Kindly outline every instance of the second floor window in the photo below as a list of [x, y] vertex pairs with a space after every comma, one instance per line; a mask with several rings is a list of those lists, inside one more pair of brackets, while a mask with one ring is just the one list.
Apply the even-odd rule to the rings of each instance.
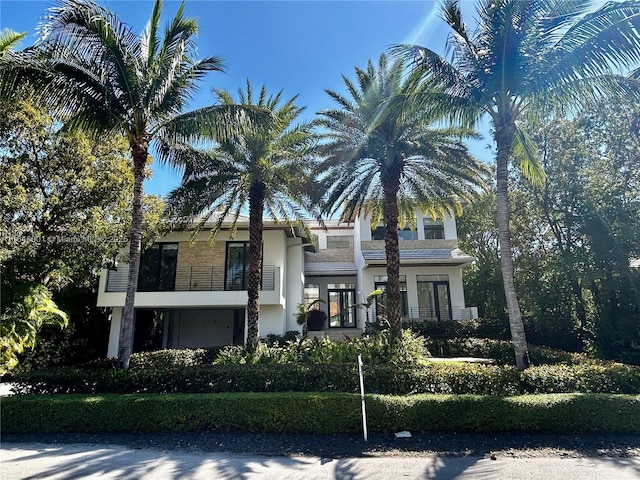
[[[398, 230], [398, 237], [399, 241], [410, 240], [414, 240], [418, 239], [416, 230], [412, 230], [408, 225], [403, 228]], [[376, 229], [372, 230], [372, 240], [385, 240], [385, 225], [379, 225]]]
[[226, 247], [225, 280], [225, 290], [246, 290], [246, 284], [248, 269], [248, 242], [227, 242]]
[[142, 253], [140, 265], [137, 291], [173, 291], [175, 288], [175, 283], [178, 252], [178, 243], [156, 243]]
[[440, 220], [434, 220], [430, 218], [423, 218], [424, 232], [424, 237], [426, 240], [433, 239], [444, 239], [444, 223]]
[[329, 235], [327, 238], [327, 249], [338, 248], [353, 248], [354, 238], [352, 235], [348, 235], [338, 236]]

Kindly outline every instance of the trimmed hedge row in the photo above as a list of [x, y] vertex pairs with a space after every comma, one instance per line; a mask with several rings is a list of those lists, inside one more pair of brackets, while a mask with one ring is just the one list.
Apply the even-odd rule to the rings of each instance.
[[[229, 430], [277, 433], [314, 433], [325, 434], [361, 431], [360, 398], [357, 394], [331, 393], [242, 393], [238, 394], [171, 394], [107, 395], [95, 396], [79, 395], [10, 397], [4, 398], [1, 414], [1, 433], [81, 433], [132, 432], [147, 433]], [[461, 395], [418, 395], [401, 397], [395, 396], [368, 395], [366, 399], [369, 431], [390, 432], [402, 430], [421, 431], [488, 432], [554, 432], [566, 434], [591, 433], [640, 433], [640, 396], [593, 394], [555, 395], [504, 397]]]
[[[22, 374], [14, 379], [14, 391], [19, 394], [94, 393], [189, 393], [321, 391], [355, 393], [358, 387], [357, 368], [354, 364], [257, 364], [216, 365], [119, 370], [113, 369], [88, 369], [64, 367]], [[365, 366], [365, 385], [368, 392], [401, 395], [419, 393], [499, 395], [513, 395], [529, 393], [617, 393], [640, 394], [640, 368], [611, 362], [595, 362], [573, 365], [543, 365], [520, 372], [513, 367], [504, 366], [447, 362], [402, 368], [390, 365]]]

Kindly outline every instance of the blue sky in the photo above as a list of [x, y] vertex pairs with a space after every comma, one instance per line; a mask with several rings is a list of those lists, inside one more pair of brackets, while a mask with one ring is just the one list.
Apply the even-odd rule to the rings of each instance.
[[[232, 1], [186, 0], [186, 16], [199, 18], [198, 57], [217, 55], [224, 59], [226, 73], [210, 73], [200, 85], [200, 91], [190, 108], [208, 105], [214, 101], [210, 90], [215, 87], [235, 91], [249, 79], [256, 88], [264, 83], [271, 92], [282, 90], [287, 98], [298, 93], [298, 104], [306, 107], [304, 118], [312, 118], [317, 111], [334, 106], [324, 91], [328, 89], [344, 92], [342, 74], [353, 77], [354, 66], [364, 67], [369, 59], [376, 59], [390, 44], [415, 43], [443, 52], [448, 31], [437, 12], [436, 1]], [[34, 41], [38, 22], [52, 2], [31, 0], [0, 0], [0, 27], [30, 34], [22, 46], [28, 46]], [[151, 12], [153, 1], [98, 0], [138, 32], [142, 31]], [[166, 194], [179, 183], [179, 174], [168, 167], [153, 164], [154, 176], [144, 184], [146, 193]], [[485, 138], [471, 146], [473, 153], [483, 160], [491, 160], [491, 155], [486, 147], [491, 141]], [[166, 24], [173, 16], [181, 2], [170, 0], [165, 2], [162, 23]], [[461, 0], [461, 5], [468, 23], [472, 21], [476, 2], [469, 0]]]

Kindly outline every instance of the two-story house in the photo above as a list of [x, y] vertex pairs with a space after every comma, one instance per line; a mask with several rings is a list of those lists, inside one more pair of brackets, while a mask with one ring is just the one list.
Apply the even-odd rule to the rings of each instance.
[[[193, 348], [244, 343], [246, 332], [248, 217], [238, 218], [235, 238], [230, 238], [230, 225], [219, 233], [213, 246], [209, 242], [209, 232], [206, 227], [193, 242], [189, 231], [175, 231], [165, 236], [143, 254], [135, 303], [134, 351], [168, 348]], [[348, 224], [328, 219], [325, 230], [319, 226], [312, 228], [315, 238], [308, 238], [282, 223], [265, 220], [263, 272], [260, 299], [260, 331], [262, 336], [302, 329], [296, 322], [297, 305], [320, 298], [319, 308], [326, 311], [329, 317], [323, 331], [352, 336], [363, 330], [366, 324], [384, 313], [384, 299], [378, 299], [371, 309], [357, 308], [373, 290], [386, 288], [386, 269], [384, 247], [384, 229], [363, 218]], [[419, 320], [467, 319], [476, 316], [475, 309], [465, 306], [462, 284], [462, 267], [475, 260], [458, 249], [455, 219], [434, 220], [417, 212], [417, 229], [399, 230], [401, 255], [401, 284], [404, 317]], [[97, 306], [112, 308], [108, 356], [116, 356], [127, 281], [128, 265], [122, 265], [116, 270], [105, 270], [101, 277]]]

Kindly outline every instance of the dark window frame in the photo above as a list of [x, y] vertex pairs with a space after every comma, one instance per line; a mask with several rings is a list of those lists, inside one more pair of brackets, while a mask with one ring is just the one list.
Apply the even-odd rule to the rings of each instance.
[[[177, 261], [179, 253], [179, 242], [156, 242], [141, 255], [138, 278], [137, 291], [143, 292], [164, 291], [174, 291], [177, 271]], [[175, 256], [171, 257], [163, 255], [164, 250], [169, 250], [169, 245], [175, 252]], [[157, 248], [157, 252], [154, 259], [149, 258], [153, 248]], [[169, 276], [165, 277], [163, 268], [169, 265]], [[168, 264], [163, 260], [172, 258], [172, 264]]]

